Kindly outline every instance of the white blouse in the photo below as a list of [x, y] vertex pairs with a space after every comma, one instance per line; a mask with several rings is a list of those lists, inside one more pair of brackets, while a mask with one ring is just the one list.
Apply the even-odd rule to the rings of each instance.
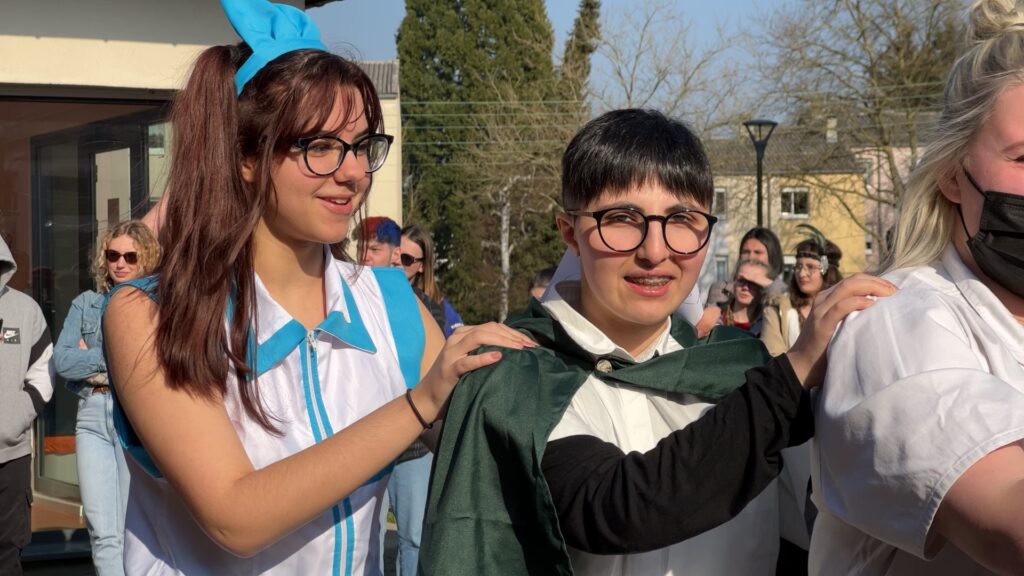
[[815, 575], [964, 576], [989, 573], [954, 546], [928, 534], [936, 511], [950, 487], [972, 465], [993, 450], [1024, 438], [1024, 328], [949, 247], [939, 260], [930, 265], [896, 271], [886, 276], [901, 289], [894, 295], [880, 300], [871, 308], [846, 320], [830, 347], [827, 377], [817, 404], [812, 467], [815, 500], [819, 511], [811, 542], [810, 573]]
[[[316, 329], [307, 330], [276, 303], [257, 277], [258, 326], [256, 359], [259, 393], [265, 408], [277, 421], [281, 436], [267, 431], [245, 413], [233, 375], [229, 380], [225, 405], [232, 424], [255, 468], [263, 468], [320, 442], [398, 396], [417, 382], [424, 337], [417, 302], [403, 273], [397, 269], [355, 269], [352, 265], [329, 258], [324, 277], [328, 316]], [[215, 574], [219, 575], [294, 574], [324, 575], [381, 574], [381, 505], [390, 470], [386, 469], [325, 512], [252, 557], [242, 559], [221, 548], [202, 531], [175, 490], [159, 474], [122, 416], [117, 418], [119, 431], [128, 452], [132, 475], [125, 533], [125, 565], [127, 574]]]

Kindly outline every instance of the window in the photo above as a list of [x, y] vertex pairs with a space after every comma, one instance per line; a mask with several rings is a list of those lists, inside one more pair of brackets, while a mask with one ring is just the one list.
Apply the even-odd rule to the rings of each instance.
[[727, 281], [731, 280], [728, 264], [728, 255], [722, 256], [715, 256], [715, 275], [716, 281]]
[[807, 218], [809, 215], [809, 190], [805, 188], [784, 187], [780, 193], [781, 207], [781, 214], [783, 218]]
[[716, 187], [714, 190], [713, 205], [712, 210], [713, 214], [724, 216], [727, 212], [727, 192], [726, 188]]

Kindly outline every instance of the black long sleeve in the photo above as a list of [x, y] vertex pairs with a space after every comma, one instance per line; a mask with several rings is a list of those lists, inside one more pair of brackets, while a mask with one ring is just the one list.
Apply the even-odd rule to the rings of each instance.
[[589, 435], [579, 435], [548, 442], [541, 466], [558, 513], [562, 533], [567, 543], [574, 548], [597, 554], [621, 554], [655, 550], [693, 537], [732, 519], [776, 477], [782, 469], [781, 449], [807, 441], [813, 434], [813, 423], [808, 394], [803, 390], [785, 355], [746, 373], [746, 384], [730, 394], [696, 421], [662, 439], [655, 448], [645, 453], [624, 454], [620, 448]]

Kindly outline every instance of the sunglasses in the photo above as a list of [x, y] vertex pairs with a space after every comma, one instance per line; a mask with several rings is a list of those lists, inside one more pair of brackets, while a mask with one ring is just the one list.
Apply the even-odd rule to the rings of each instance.
[[411, 254], [401, 253], [400, 258], [402, 265], [407, 267], [423, 261], [422, 257], [418, 258], [411, 255]]
[[117, 251], [109, 249], [105, 251], [105, 257], [108, 263], [113, 264], [119, 261], [123, 257], [127, 265], [136, 265], [138, 262], [138, 255], [135, 251], [122, 253]]
[[762, 286], [756, 283], [751, 281], [744, 278], [739, 278], [734, 281], [734, 285], [737, 287], [745, 287], [751, 291], [757, 291], [764, 290]]

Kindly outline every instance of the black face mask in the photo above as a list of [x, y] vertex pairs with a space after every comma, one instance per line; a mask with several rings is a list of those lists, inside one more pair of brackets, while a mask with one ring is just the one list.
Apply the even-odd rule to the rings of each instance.
[[1016, 295], [1024, 299], [1024, 195], [1012, 194], [994, 191], [983, 191], [964, 167], [963, 172], [971, 184], [984, 198], [978, 233], [973, 236], [968, 232], [960, 204], [956, 205], [964, 228], [968, 236], [967, 245], [976, 263], [985, 274]]

